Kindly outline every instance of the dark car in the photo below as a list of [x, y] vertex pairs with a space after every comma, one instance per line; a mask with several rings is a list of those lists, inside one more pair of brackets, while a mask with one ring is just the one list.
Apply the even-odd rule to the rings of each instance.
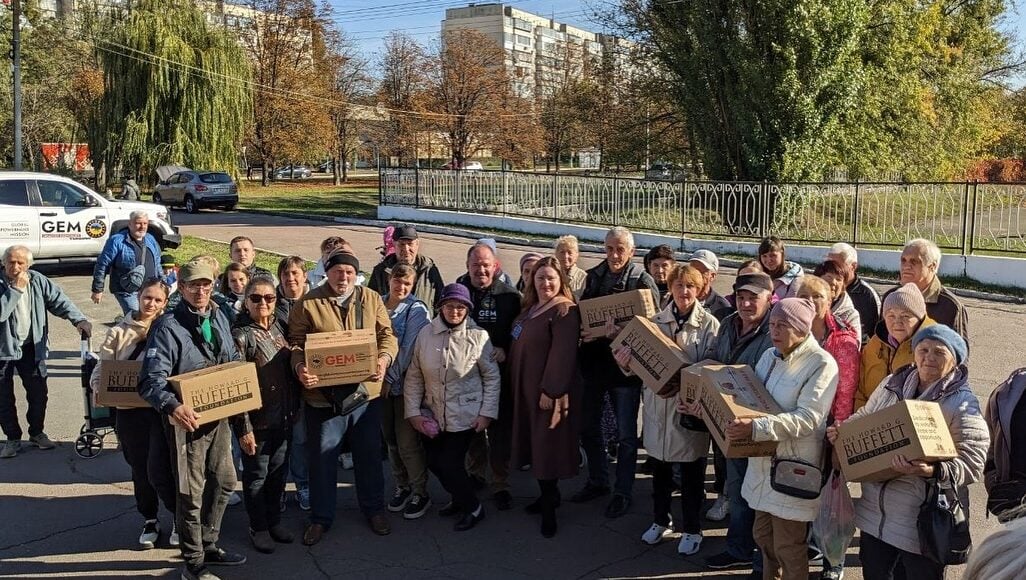
[[273, 175], [275, 179], [303, 179], [311, 177], [312, 172], [309, 168], [303, 165], [288, 165], [275, 169]]
[[[182, 206], [190, 213], [196, 213], [200, 208], [220, 207], [226, 210], [235, 209], [239, 199], [237, 185], [228, 173], [213, 171], [198, 171], [182, 168], [175, 168], [180, 170], [163, 179], [156, 185], [153, 196], [153, 202], [171, 207]], [[158, 167], [158, 176], [162, 173]]]

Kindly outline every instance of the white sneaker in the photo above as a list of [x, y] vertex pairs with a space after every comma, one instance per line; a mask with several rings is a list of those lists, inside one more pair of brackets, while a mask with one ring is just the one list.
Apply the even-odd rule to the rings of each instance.
[[679, 554], [687, 556], [693, 555], [699, 552], [703, 537], [701, 534], [695, 534], [683, 533], [679, 542], [677, 550]]
[[718, 522], [725, 520], [729, 514], [729, 503], [726, 497], [722, 494], [717, 497], [712, 505], [706, 513], [706, 519]]
[[242, 502], [242, 497], [236, 492], [232, 492], [228, 499], [228, 506], [233, 506], [237, 505]]
[[671, 526], [662, 526], [654, 522], [646, 532], [644, 532], [641, 538], [644, 543], [651, 545], [655, 545], [659, 543], [671, 532]]
[[143, 530], [139, 538], [138, 543], [142, 549], [153, 549], [159, 536], [159, 525], [157, 520], [153, 519], [151, 520], [146, 520], [144, 524]]
[[168, 542], [169, 546], [174, 547], [179, 547], [179, 535], [175, 527], [173, 526], [172, 530], [169, 537]]

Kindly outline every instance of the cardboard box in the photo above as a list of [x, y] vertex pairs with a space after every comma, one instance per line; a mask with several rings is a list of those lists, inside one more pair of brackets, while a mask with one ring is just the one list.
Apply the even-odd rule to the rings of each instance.
[[201, 415], [199, 424], [206, 424], [247, 411], [259, 409], [262, 404], [255, 364], [248, 362], [231, 362], [171, 377], [168, 380], [182, 402], [190, 405], [196, 413]]
[[318, 387], [353, 384], [366, 381], [376, 370], [378, 350], [376, 332], [372, 329], [353, 330], [308, 334], [304, 348], [307, 368], [309, 372], [319, 377]]
[[782, 410], [758, 378], [753, 370], [746, 365], [708, 365], [702, 368], [702, 386], [699, 400], [702, 410], [702, 417], [713, 438], [727, 458], [736, 458], [770, 456], [776, 452], [777, 442], [756, 442], [750, 439], [735, 441], [728, 441], [725, 433], [727, 427], [734, 420], [740, 418], [755, 418], [771, 414], [780, 414]]
[[839, 429], [835, 447], [844, 475], [848, 481], [883, 481], [900, 476], [890, 468], [893, 457], [898, 454], [904, 455], [909, 461], [920, 460], [929, 462], [957, 458], [957, 451], [939, 405], [931, 401], [905, 400], [866, 416], [842, 423]]
[[624, 328], [611, 343], [611, 348], [614, 352], [625, 346], [630, 347], [632, 355], [629, 365], [630, 370], [642, 379], [645, 386], [661, 397], [672, 397], [680, 390], [680, 370], [686, 363], [685, 355], [675, 342], [662, 333], [657, 324], [646, 318], [634, 317]]
[[146, 408], [150, 405], [138, 394], [137, 386], [142, 365], [142, 361], [128, 360], [102, 360], [98, 362], [100, 369], [100, 382], [96, 394], [96, 404], [106, 407], [139, 408]]
[[583, 300], [578, 304], [582, 322], [582, 338], [603, 338], [607, 318], [613, 318], [616, 324], [623, 324], [628, 322], [636, 316], [644, 318], [650, 318], [655, 315], [657, 311], [650, 291], [646, 289], [627, 291], [597, 298]]
[[[706, 359], [680, 369], [680, 382], [681, 386], [678, 392], [678, 401], [686, 403], [694, 403], [700, 398], [702, 387], [702, 372], [704, 367], [711, 365], [721, 365], [717, 360]], [[708, 428], [700, 416], [695, 416], [687, 414], [680, 414], [679, 424], [683, 427], [693, 431], [708, 432]]]

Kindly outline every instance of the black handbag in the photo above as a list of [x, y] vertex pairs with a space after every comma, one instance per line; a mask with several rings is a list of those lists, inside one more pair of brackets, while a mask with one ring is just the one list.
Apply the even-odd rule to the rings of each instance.
[[942, 483], [934, 477], [926, 480], [927, 496], [920, 508], [917, 523], [922, 555], [941, 565], [957, 565], [966, 563], [972, 548], [972, 543], [967, 510], [957, 492], [950, 484]]

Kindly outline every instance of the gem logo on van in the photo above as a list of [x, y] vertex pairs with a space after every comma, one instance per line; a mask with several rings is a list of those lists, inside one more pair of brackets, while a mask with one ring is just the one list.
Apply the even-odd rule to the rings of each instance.
[[86, 223], [85, 228], [85, 233], [91, 238], [95, 239], [103, 237], [107, 231], [107, 226], [105, 222], [98, 218], [96, 218]]

